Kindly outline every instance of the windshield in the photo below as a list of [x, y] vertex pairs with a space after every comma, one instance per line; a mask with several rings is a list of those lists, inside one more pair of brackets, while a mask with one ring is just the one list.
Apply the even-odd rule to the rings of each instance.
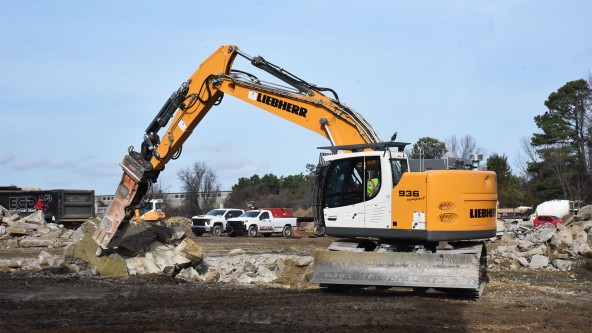
[[403, 159], [391, 159], [391, 164], [393, 183], [393, 187], [395, 187], [399, 182], [403, 174], [404, 173], [408, 171], [407, 160]]
[[155, 204], [155, 209], [158, 210], [162, 210], [162, 203], [158, 202], [156, 203]]
[[239, 216], [242, 217], [250, 217], [248, 218], [257, 217], [259, 215], [260, 211], [249, 211], [244, 213], [243, 214]]
[[213, 216], [219, 216], [223, 215], [225, 211], [224, 210], [216, 209], [214, 210], [213, 210], [207, 213], [206, 215]]
[[324, 200], [326, 207], [330, 208], [351, 205], [375, 198], [381, 190], [382, 180], [380, 158], [376, 156], [369, 156], [367, 157], [358, 157], [348, 158], [332, 161], [328, 170], [324, 186]]

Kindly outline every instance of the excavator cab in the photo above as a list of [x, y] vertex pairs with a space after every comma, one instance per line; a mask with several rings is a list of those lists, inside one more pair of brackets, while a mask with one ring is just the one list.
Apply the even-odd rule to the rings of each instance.
[[383, 147], [370, 145], [370, 149], [364, 150], [365, 145], [355, 148], [359, 151], [342, 154], [337, 153], [323, 156], [324, 163], [318, 176], [317, 211], [326, 234], [344, 238], [333, 243], [327, 251], [318, 251], [315, 256], [313, 281], [326, 288], [356, 285], [367, 286], [398, 286], [420, 288], [434, 287], [475, 296], [480, 296], [486, 280], [486, 251], [481, 239], [495, 236], [495, 215], [487, 213], [495, 210], [497, 198], [495, 174], [491, 172], [463, 170], [436, 170], [424, 172], [411, 172], [406, 154], [401, 151], [389, 151], [388, 146], [396, 143], [383, 143]]
[[393, 178], [390, 171], [390, 162], [388, 158], [382, 158], [381, 153], [356, 153], [333, 157], [329, 164], [325, 181], [322, 188], [324, 201], [323, 215], [327, 232], [333, 233], [336, 228], [345, 230], [344, 235], [356, 235], [356, 229], [381, 226], [385, 228], [390, 228], [390, 198]]

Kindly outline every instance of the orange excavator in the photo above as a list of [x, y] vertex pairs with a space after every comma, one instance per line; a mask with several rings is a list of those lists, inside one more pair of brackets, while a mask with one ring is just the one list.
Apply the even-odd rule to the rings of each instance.
[[[142, 205], [151, 187], [168, 162], [180, 156], [183, 144], [203, 118], [215, 106], [220, 104], [224, 95], [229, 95], [319, 134], [329, 140], [330, 146], [320, 148], [328, 151], [321, 154], [316, 185], [314, 210], [316, 223], [327, 235], [343, 238], [336, 241], [326, 250], [315, 253], [313, 281], [328, 289], [358, 286], [399, 286], [423, 289], [430, 287], [479, 296], [487, 279], [485, 246], [482, 240], [496, 235], [497, 178], [494, 172], [474, 170], [410, 170], [409, 160], [404, 150], [407, 143], [383, 140], [362, 116], [342, 102], [334, 90], [313, 85], [258, 56], [253, 58], [232, 45], [221, 47], [202, 63], [195, 73], [173, 93], [146, 129], [139, 152], [130, 147], [121, 164], [123, 175], [114, 197], [93, 237], [99, 246], [98, 255], [109, 250], [112, 244], [125, 233], [125, 227], [133, 217], [135, 208]], [[279, 84], [262, 81], [255, 75], [232, 68], [236, 56], [244, 57], [255, 67], [272, 75], [284, 83]]]

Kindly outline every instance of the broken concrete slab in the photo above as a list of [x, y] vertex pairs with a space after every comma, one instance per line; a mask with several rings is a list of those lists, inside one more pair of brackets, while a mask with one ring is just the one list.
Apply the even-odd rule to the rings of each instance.
[[549, 226], [551, 227], [545, 227], [541, 229], [536, 237], [536, 238], [539, 242], [546, 242], [550, 240], [556, 232], [558, 230], [553, 226]]
[[175, 276], [175, 278], [187, 281], [202, 281], [204, 280], [194, 268], [190, 267], [183, 269]]
[[574, 264], [575, 263], [571, 260], [555, 259], [552, 263], [554, 267], [555, 267], [560, 270], [563, 271], [571, 270]]
[[64, 256], [67, 263], [76, 264], [79, 259], [95, 267], [99, 275], [114, 277], [127, 277], [128, 275], [126, 261], [119, 254], [113, 254], [109, 256], [96, 257], [96, 251], [98, 247], [97, 243], [92, 239], [92, 235], [96, 229], [100, 222], [100, 220], [95, 218], [86, 221], [80, 228], [84, 228], [84, 235], [79, 241], [68, 246], [65, 250]]
[[562, 249], [569, 247], [573, 241], [573, 237], [570, 230], [568, 229], [560, 229], [558, 228], [559, 231], [552, 236], [551, 240], [551, 244], [555, 247], [561, 250]]
[[199, 245], [189, 238], [184, 238], [175, 248], [175, 252], [182, 255], [191, 260], [200, 263], [203, 259], [203, 250]]
[[174, 276], [177, 273], [183, 268], [189, 267], [191, 263], [191, 260], [180, 255], [176, 254], [174, 250], [163, 244], [158, 242], [154, 242], [150, 247], [150, 250], [146, 253], [145, 258], [153, 262], [159, 269], [162, 272], [166, 275]]
[[29, 228], [10, 227], [6, 227], [6, 234], [11, 236], [15, 236], [32, 235], [35, 233], [35, 229]]
[[40, 247], [51, 247], [55, 244], [56, 240], [54, 239], [44, 239], [33, 237], [27, 237], [20, 239], [18, 242], [18, 246], [21, 247], [25, 248]]
[[538, 269], [546, 267], [549, 265], [549, 258], [543, 255], [537, 254], [532, 257], [529, 266], [532, 269]]
[[20, 219], [20, 211], [17, 211], [9, 210], [0, 205], [0, 218], [1, 216], [0, 222], [8, 223]]
[[[106, 275], [114, 277], [144, 274], [162, 274], [175, 277], [182, 269], [198, 265], [202, 261], [203, 253], [201, 247], [185, 236], [185, 227], [176, 222], [142, 223], [128, 223], [121, 235], [115, 243], [118, 246], [111, 250], [110, 258], [116, 262], [104, 262], [104, 257], [96, 257], [96, 252], [99, 247], [91, 237], [100, 223], [97, 218], [86, 222], [72, 237], [77, 240], [74, 244], [70, 245], [66, 252], [67, 257], [80, 259], [93, 265], [100, 275]], [[106, 264], [117, 264], [110, 271], [106, 271]]]
[[23, 223], [27, 223], [41, 225], [45, 225], [45, 214], [42, 210], [38, 210], [33, 213], [21, 219]]
[[161, 273], [161, 269], [151, 260], [145, 257], [134, 257], [126, 259], [126, 264], [128, 271], [129, 276], [137, 275], [152, 274], [157, 274]]
[[119, 232], [113, 240], [110, 246], [117, 248], [121, 253], [125, 253], [129, 256], [143, 255], [146, 250], [146, 246], [157, 241], [164, 244], [172, 244], [186, 237], [185, 227], [182, 223], [175, 221], [160, 221], [156, 222], [128, 222], [122, 225]]
[[39, 224], [25, 222], [23, 219], [7, 223], [7, 226], [17, 228], [24, 228], [36, 230], [40, 228], [42, 226]]

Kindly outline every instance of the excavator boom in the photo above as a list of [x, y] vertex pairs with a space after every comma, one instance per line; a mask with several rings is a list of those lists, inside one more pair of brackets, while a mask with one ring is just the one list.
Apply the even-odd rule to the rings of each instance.
[[[136, 152], [132, 146], [120, 165], [124, 172], [114, 197], [93, 237], [102, 249], [108, 249], [118, 233], [124, 232], [125, 226], [133, 216], [134, 209], [142, 205], [153, 183], [156, 182], [159, 174], [170, 160], [178, 158], [181, 153], [183, 144], [212, 107], [220, 102], [224, 94], [230, 95], [326, 137], [334, 145], [341, 145], [380, 142], [379, 136], [363, 117], [337, 100], [326, 96], [320, 91], [333, 91], [327, 88], [320, 88], [306, 82], [259, 57], [251, 57], [239, 51], [238, 47], [231, 45], [221, 47], [205, 60], [187, 81], [174, 91], [146, 129], [140, 151]], [[253, 75], [240, 71], [233, 71], [232, 66], [235, 59], [239, 55], [247, 59], [255, 66], [281, 79], [295, 89], [266, 84]], [[166, 130], [161, 138], [158, 132], [166, 126]]]

